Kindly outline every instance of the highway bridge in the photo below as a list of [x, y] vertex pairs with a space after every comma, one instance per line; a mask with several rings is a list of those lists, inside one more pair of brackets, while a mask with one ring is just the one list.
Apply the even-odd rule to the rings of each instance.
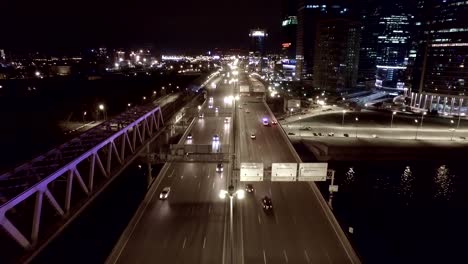
[[[216, 172], [217, 164], [212, 162], [179, 162], [167, 163], [125, 232], [109, 257], [107, 263], [266, 263], [361, 263], [355, 253], [314, 183], [298, 182], [273, 182], [269, 181], [252, 183], [255, 190], [253, 194], [246, 194], [245, 199], [236, 201], [234, 208], [234, 238], [232, 243], [229, 238], [229, 203], [219, 198], [220, 189], [226, 190], [231, 181], [238, 190], [244, 188], [245, 183], [239, 181], [240, 162], [262, 162], [267, 169], [273, 162], [301, 162], [281, 126], [264, 126], [261, 121], [265, 117], [274, 119], [273, 115], [261, 97], [242, 97], [225, 108], [225, 98], [236, 97], [239, 91], [236, 83], [223, 82], [221, 77], [215, 89], [209, 89], [208, 97], [212, 97], [212, 108], [207, 104], [199, 111], [207, 113], [215, 109], [232, 112], [228, 123], [224, 122], [225, 116], [208, 115], [196, 120], [180, 141], [189, 144], [213, 144], [213, 135], [220, 135], [220, 144], [234, 144], [230, 151], [234, 156], [224, 167], [224, 172]], [[274, 209], [272, 213], [265, 213], [259, 200], [266, 195], [272, 198]], [[167, 200], [161, 200], [159, 195], [164, 187], [171, 187], [171, 193]], [[238, 82], [257, 82], [241, 72]], [[189, 134], [193, 137], [190, 141], [186, 138]], [[256, 139], [250, 137], [255, 133]]]
[[[252, 183], [255, 191], [236, 201], [230, 215], [229, 203], [219, 197], [220, 190], [227, 190], [231, 183], [237, 189], [243, 189], [246, 183], [240, 181], [239, 172], [240, 164], [246, 162], [262, 162], [267, 170], [276, 162], [301, 162], [280, 124], [266, 127], [262, 123], [263, 118], [275, 119], [262, 97], [244, 97], [234, 101], [239, 92], [237, 82], [223, 82], [223, 76], [212, 75], [213, 80], [219, 85], [210, 86], [206, 100], [180, 141], [162, 158], [151, 145], [164, 128], [164, 119], [173, 115], [174, 105], [186, 104], [188, 98], [179, 94], [166, 96], [151, 104], [135, 107], [108, 121], [84, 133], [77, 138], [19, 167], [0, 175], [0, 224], [3, 230], [0, 237], [5, 249], [22, 253], [21, 262], [28, 262], [64, 229], [135, 159], [143, 157], [148, 163], [148, 181], [151, 188], [108, 259], [107, 263], [352, 263], [360, 263], [359, 259], [317, 188], [313, 182], [271, 182], [267, 176], [265, 181]], [[151, 176], [151, 162], [168, 161], [155, 179]], [[260, 200], [266, 195], [272, 198], [274, 210], [270, 212], [263, 211]], [[172, 189], [167, 200], [160, 200], [159, 194], [165, 186]], [[240, 81], [259, 83], [241, 72], [238, 77]], [[224, 164], [222, 173], [215, 171], [219, 163]], [[194, 154], [186, 149], [196, 149]], [[215, 134], [220, 140], [214, 140]]]

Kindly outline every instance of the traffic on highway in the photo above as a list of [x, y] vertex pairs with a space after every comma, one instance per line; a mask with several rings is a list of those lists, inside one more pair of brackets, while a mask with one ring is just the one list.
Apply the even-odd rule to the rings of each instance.
[[[281, 129], [269, 111], [262, 97], [257, 94], [239, 97], [238, 83], [256, 83], [258, 91], [258, 82], [242, 72], [235, 71], [236, 81], [227, 78], [227, 67], [207, 90], [207, 102], [201, 106], [182, 142], [191, 145], [213, 145], [212, 153], [228, 151], [233, 158], [228, 162], [209, 162], [203, 159], [192, 162], [171, 163], [160, 176], [161, 180], [152, 189], [127, 229], [127, 236], [122, 236], [107, 263], [154, 263], [158, 261], [169, 263], [244, 263], [248, 264], [271, 263], [357, 263], [352, 253], [345, 249], [342, 241], [309, 184], [305, 182], [271, 182], [271, 176], [266, 175], [264, 182], [241, 182], [239, 172], [241, 162], [262, 162], [267, 170], [276, 162], [296, 162], [292, 151], [285, 141]], [[230, 198], [229, 203], [224, 199], [228, 193]], [[234, 145], [227, 149], [224, 145]]]

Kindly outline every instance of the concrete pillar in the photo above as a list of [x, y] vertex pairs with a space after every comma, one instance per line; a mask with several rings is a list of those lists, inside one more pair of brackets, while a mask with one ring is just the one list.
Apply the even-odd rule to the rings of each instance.
[[421, 103], [423, 96], [423, 94], [419, 94], [418, 107], [419, 108], [423, 108], [421, 107]]
[[465, 99], [461, 98], [459, 100], [458, 111], [458, 115], [460, 115], [461, 114], [464, 100]]
[[455, 102], [455, 98], [451, 98], [451, 103], [450, 114], [449, 112], [450, 116], [453, 112], [454, 104]]
[[433, 102], [434, 96], [432, 95], [431, 94], [430, 101], [429, 111], [432, 111], [433, 107]]
[[425, 93], [423, 105], [423, 109], [426, 109], [427, 99], [428, 95], [426, 94]]
[[444, 103], [442, 111], [442, 112], [444, 115], [446, 111], [446, 107], [448, 99], [446, 96], [444, 99]]
[[440, 106], [440, 96], [437, 96], [437, 105], [436, 103], [437, 110], [436, 108], [437, 112], [439, 112]]
[[414, 94], [415, 93], [411, 92], [411, 95], [410, 106], [414, 105], [413, 104], [414, 98]]

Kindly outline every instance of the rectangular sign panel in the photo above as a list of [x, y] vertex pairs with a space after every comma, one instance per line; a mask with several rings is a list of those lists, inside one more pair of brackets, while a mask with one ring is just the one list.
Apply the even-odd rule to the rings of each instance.
[[296, 181], [297, 177], [297, 163], [272, 163], [272, 176], [271, 181], [288, 181], [288, 182], [292, 181]]
[[240, 181], [263, 181], [264, 171], [264, 167], [263, 163], [241, 163], [240, 174]]
[[328, 163], [300, 163], [299, 166], [299, 172], [298, 181], [326, 181], [327, 175], [327, 173]]

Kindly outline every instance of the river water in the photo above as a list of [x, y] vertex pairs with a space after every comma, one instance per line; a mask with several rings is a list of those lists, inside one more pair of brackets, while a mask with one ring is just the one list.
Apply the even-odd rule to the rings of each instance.
[[[468, 188], [467, 157], [447, 155], [440, 157], [435, 149], [433, 159], [417, 160], [377, 161], [358, 160], [352, 161], [330, 161], [328, 167], [335, 170], [335, 184], [339, 184], [339, 192], [334, 195], [333, 202], [334, 213], [353, 244], [364, 263], [467, 263], [468, 259], [468, 224]], [[303, 160], [314, 161], [314, 156], [299, 147]], [[328, 199], [328, 182], [318, 184], [325, 198]], [[353, 233], [349, 233], [349, 226], [353, 229]]]

